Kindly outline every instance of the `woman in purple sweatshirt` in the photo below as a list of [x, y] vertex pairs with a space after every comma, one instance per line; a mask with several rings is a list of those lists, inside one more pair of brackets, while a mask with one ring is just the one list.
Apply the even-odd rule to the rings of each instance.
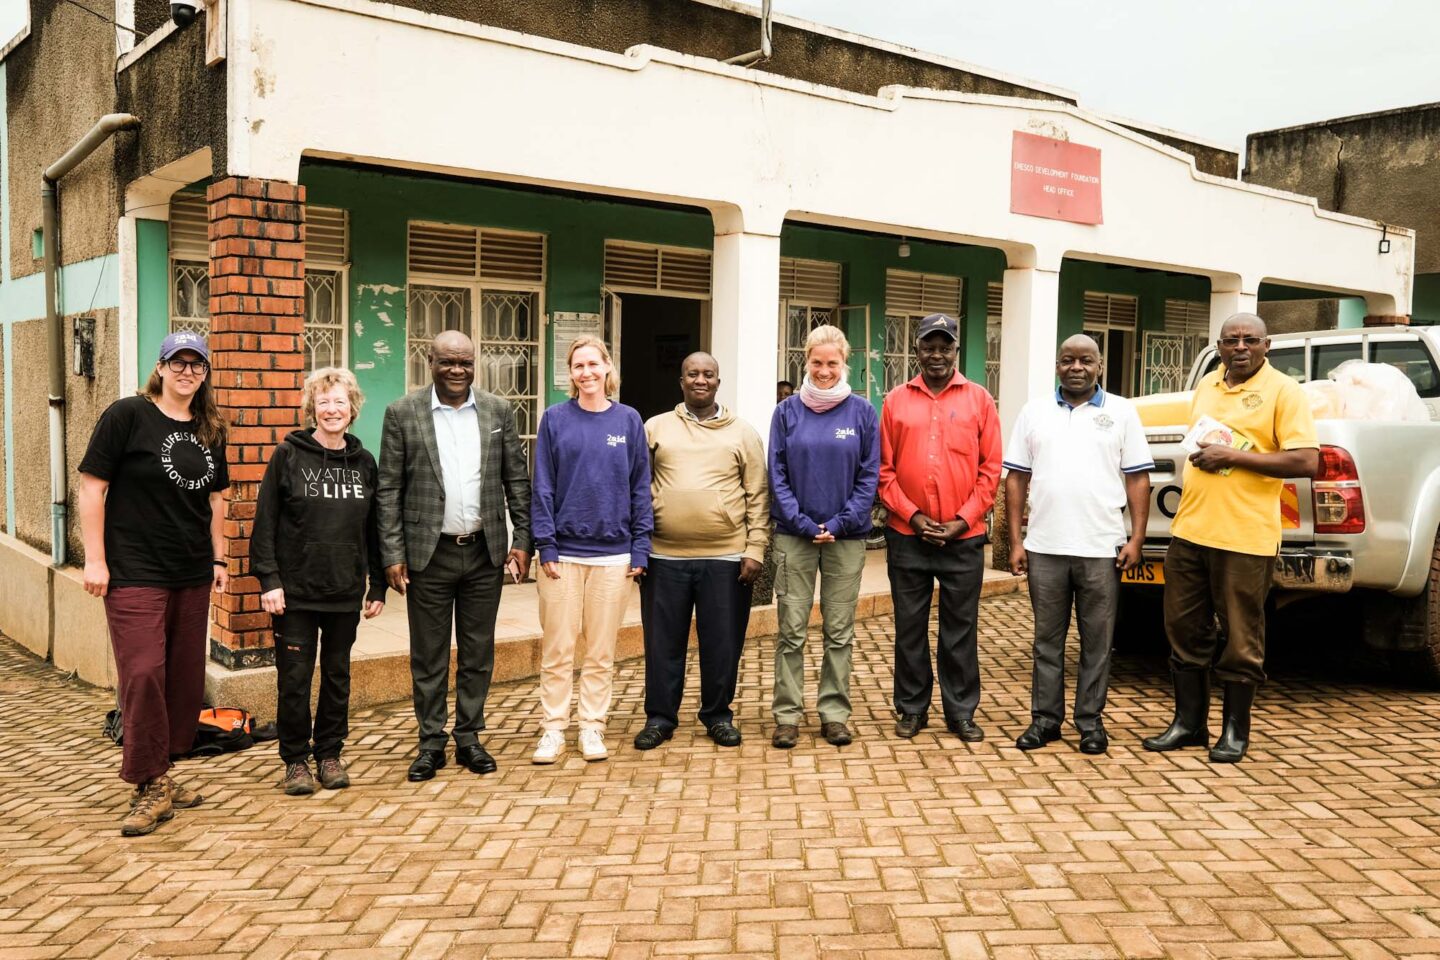
[[817, 707], [823, 738], [838, 747], [851, 743], [849, 687], [855, 612], [865, 560], [865, 535], [871, 530], [870, 513], [877, 487], [880, 456], [878, 418], [871, 403], [851, 393], [848, 378], [849, 345], [842, 331], [826, 324], [811, 331], [806, 341], [806, 376], [798, 391], [776, 406], [770, 430], [769, 465], [773, 517], [776, 523], [775, 582], [779, 635], [776, 649], [772, 744], [779, 748], [795, 747], [803, 714], [803, 649], [818, 572], [820, 579], [820, 603], [823, 622], [824, 648]]
[[547, 409], [538, 427], [532, 495], [532, 529], [543, 572], [537, 582], [542, 633], [541, 670], [542, 735], [532, 760], [541, 765], [555, 762], [564, 751], [571, 704], [576, 643], [582, 630], [586, 639], [579, 694], [579, 746], [586, 761], [603, 760], [609, 755], [603, 737], [611, 699], [616, 638], [626, 606], [648, 564], [653, 525], [648, 448], [643, 423], [635, 409], [609, 400], [619, 387], [607, 347], [600, 339], [584, 335], [573, 342], [568, 353], [572, 400]]

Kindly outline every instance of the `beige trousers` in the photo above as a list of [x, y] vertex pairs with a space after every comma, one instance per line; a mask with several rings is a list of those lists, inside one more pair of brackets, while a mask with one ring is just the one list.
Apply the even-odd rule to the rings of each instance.
[[560, 580], [551, 579], [541, 571], [538, 578], [539, 616], [542, 629], [540, 694], [543, 730], [563, 730], [568, 728], [573, 691], [577, 643], [582, 632], [585, 640], [580, 674], [578, 716], [580, 729], [593, 728], [603, 732], [612, 697], [613, 664], [619, 627], [635, 584], [626, 576], [629, 566], [593, 566], [560, 562]]

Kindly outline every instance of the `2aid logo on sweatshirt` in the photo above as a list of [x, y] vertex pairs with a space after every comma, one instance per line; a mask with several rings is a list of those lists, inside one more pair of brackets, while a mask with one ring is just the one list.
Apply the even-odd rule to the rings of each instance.
[[852, 427], [835, 428], [835, 439], [840, 440], [857, 436], [856, 428]]
[[627, 435], [619, 435], [609, 434], [607, 437], [607, 444], [613, 448], [627, 443]]

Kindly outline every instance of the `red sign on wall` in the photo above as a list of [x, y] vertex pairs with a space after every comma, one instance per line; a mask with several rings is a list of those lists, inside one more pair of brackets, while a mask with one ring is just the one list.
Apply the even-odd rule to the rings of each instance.
[[1103, 223], [1101, 196], [1101, 153], [1099, 149], [1015, 130], [1012, 143], [1011, 213], [1089, 224]]

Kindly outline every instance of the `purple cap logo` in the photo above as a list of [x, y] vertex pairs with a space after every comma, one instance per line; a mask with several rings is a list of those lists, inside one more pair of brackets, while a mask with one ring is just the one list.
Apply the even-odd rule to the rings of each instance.
[[201, 359], [208, 361], [208, 350], [205, 339], [196, 333], [185, 331], [168, 334], [162, 343], [159, 358], [162, 362], [182, 351], [188, 350], [198, 354]]

